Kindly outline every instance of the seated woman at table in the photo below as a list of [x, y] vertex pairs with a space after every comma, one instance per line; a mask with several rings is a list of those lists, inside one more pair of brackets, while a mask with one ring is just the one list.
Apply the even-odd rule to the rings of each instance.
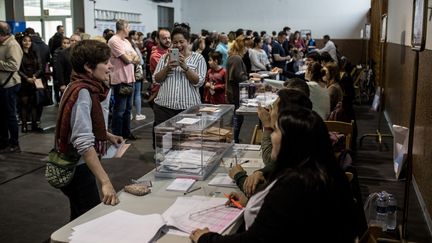
[[[353, 242], [356, 236], [355, 225], [354, 203], [349, 183], [343, 171], [338, 167], [333, 152], [326, 125], [317, 113], [303, 107], [291, 106], [280, 113], [271, 139], [273, 145], [272, 158], [275, 162], [275, 169], [269, 178], [269, 185], [262, 191], [251, 197], [245, 206], [244, 218], [247, 231], [230, 235], [221, 235], [213, 232], [209, 232], [208, 228], [194, 230], [189, 237], [194, 242], [198, 243], [215, 242], [280, 242], [282, 238], [284, 242]], [[237, 200], [244, 201], [235, 192], [232, 197]]]
[[74, 72], [71, 77], [71, 82], [65, 90], [59, 108], [55, 135], [56, 149], [61, 153], [71, 153], [80, 155], [80, 159], [77, 163], [75, 173], [71, 182], [60, 189], [69, 199], [71, 213], [70, 217], [71, 221], [83, 214], [101, 202], [95, 178], [100, 182], [103, 204], [116, 205], [119, 201], [113, 186], [99, 159], [101, 155], [105, 154], [107, 149], [107, 143], [118, 144], [123, 143], [123, 138], [109, 133], [106, 128], [107, 124], [110, 88], [107, 82], [112, 68], [109, 60], [111, 52], [107, 44], [94, 40], [84, 40], [75, 46], [71, 53], [71, 62]]
[[266, 180], [274, 168], [274, 163], [271, 158], [272, 146], [271, 135], [273, 131], [275, 122], [276, 122], [280, 111], [289, 106], [294, 105], [304, 107], [308, 109], [312, 109], [312, 104], [308, 97], [304, 94], [309, 92], [306, 86], [297, 84], [298, 81], [292, 81], [290, 84], [290, 88], [282, 89], [278, 91], [278, 97], [269, 110], [262, 107], [258, 107], [258, 115], [261, 121], [264, 130], [262, 135], [261, 146], [262, 157], [265, 167], [255, 172], [248, 176], [246, 171], [239, 165], [234, 166], [229, 172], [230, 177], [234, 179], [239, 188], [248, 196], [253, 195], [256, 191], [261, 189], [266, 186]]

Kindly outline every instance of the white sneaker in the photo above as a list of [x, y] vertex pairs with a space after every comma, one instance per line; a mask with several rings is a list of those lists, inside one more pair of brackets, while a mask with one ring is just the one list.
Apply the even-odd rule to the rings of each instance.
[[146, 116], [141, 114], [137, 114], [139, 115], [136, 115], [135, 119], [138, 121], [143, 120], [147, 119], [146, 118]]

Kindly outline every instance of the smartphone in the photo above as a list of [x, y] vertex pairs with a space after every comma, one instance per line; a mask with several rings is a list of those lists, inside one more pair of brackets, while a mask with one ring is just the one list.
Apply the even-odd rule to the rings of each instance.
[[172, 48], [170, 51], [170, 60], [173, 60], [178, 62], [179, 60], [179, 49], [175, 48]]

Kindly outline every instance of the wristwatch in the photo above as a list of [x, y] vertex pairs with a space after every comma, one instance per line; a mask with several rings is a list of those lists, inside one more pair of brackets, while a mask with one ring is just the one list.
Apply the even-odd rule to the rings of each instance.
[[184, 72], [187, 72], [189, 70], [189, 66], [188, 65], [186, 69], [184, 69]]

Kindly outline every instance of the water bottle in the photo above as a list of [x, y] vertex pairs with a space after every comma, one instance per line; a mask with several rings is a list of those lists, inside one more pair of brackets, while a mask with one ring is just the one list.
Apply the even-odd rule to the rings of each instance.
[[389, 194], [388, 197], [387, 217], [387, 229], [390, 230], [395, 230], [395, 229], [397, 225], [397, 202], [395, 197], [391, 194]]
[[383, 193], [379, 193], [377, 200], [376, 209], [376, 221], [379, 227], [380, 226], [382, 229], [382, 231], [386, 231], [387, 229], [387, 211], [388, 203], [387, 196]]

